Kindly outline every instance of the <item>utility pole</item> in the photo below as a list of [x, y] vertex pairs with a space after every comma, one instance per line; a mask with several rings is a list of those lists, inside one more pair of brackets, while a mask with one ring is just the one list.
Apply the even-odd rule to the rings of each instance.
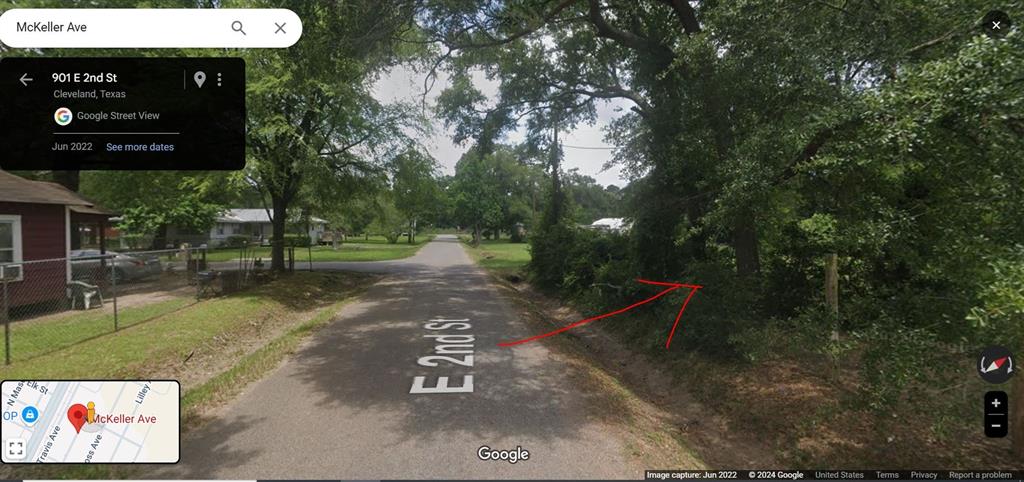
[[558, 114], [552, 110], [552, 139], [549, 162], [551, 171], [552, 181], [552, 217], [548, 221], [552, 224], [556, 223], [562, 218], [562, 198], [560, 176], [560, 155], [558, 145]]

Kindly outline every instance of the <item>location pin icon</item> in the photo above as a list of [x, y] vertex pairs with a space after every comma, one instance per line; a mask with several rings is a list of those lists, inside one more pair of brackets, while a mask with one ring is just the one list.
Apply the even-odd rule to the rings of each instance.
[[206, 74], [202, 71], [197, 71], [194, 75], [194, 80], [200, 89], [201, 88], [202, 88], [204, 81], [205, 83], [206, 78]]
[[85, 406], [81, 404], [73, 404], [68, 410], [67, 415], [69, 420], [76, 429], [76, 433], [80, 433], [80, 428], [84, 425], [87, 412], [87, 410]]

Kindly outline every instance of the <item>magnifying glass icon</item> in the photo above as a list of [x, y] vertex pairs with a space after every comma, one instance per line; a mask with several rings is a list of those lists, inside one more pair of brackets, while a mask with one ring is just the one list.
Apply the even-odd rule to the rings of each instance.
[[233, 31], [242, 33], [243, 35], [247, 35], [246, 34], [243, 29], [243, 25], [241, 21], [236, 20], [232, 22], [231, 27]]

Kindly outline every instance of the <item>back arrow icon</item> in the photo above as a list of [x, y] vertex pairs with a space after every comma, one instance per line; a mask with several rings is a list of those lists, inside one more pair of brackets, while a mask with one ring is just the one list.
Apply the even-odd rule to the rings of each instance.
[[23, 86], [27, 86], [29, 81], [30, 82], [34, 80], [34, 79], [30, 77], [26, 76], [29, 74], [25, 73], [19, 79]]

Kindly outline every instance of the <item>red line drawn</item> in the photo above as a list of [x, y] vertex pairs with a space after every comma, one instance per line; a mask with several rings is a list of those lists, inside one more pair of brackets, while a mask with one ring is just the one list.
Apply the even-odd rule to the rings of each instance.
[[636, 280], [641, 283], [668, 287], [668, 288], [648, 298], [621, 309], [578, 321], [557, 329], [550, 332], [515, 341], [498, 343], [500, 347], [509, 347], [526, 343], [558, 334], [590, 322], [606, 318], [620, 314], [655, 300], [671, 292], [681, 288], [689, 288], [690, 292], [683, 303], [675, 319], [665, 345], [667, 350], [670, 345], [685, 309], [697, 291], [704, 287], [701, 285], [655, 281], [640, 279]]

